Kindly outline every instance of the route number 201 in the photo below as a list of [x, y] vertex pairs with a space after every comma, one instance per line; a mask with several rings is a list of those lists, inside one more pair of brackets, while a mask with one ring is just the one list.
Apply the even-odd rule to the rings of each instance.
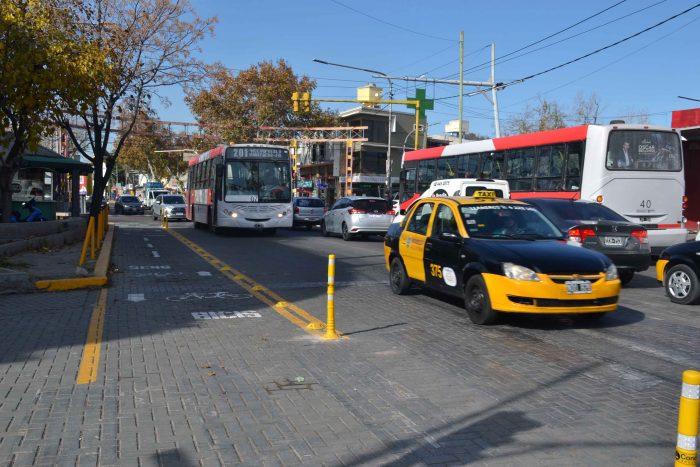
[[652, 204], [651, 200], [642, 200], [640, 204], [640, 207], [648, 209], [650, 209]]
[[442, 271], [442, 267], [439, 265], [430, 263], [430, 272], [431, 276], [436, 277], [441, 279], [443, 276]]

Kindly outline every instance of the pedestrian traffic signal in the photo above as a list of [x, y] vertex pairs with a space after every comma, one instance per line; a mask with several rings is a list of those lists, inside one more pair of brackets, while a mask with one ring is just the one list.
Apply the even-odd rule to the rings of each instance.
[[297, 92], [293, 92], [292, 96], [293, 112], [299, 112], [299, 93]]

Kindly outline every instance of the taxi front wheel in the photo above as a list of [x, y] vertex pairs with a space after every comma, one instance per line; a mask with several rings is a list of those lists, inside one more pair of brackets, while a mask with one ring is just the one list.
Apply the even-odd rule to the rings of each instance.
[[470, 319], [474, 324], [481, 325], [485, 325], [493, 323], [497, 317], [497, 313], [492, 309], [487, 287], [481, 275], [478, 274], [471, 277], [468, 281], [465, 287], [464, 294], [465, 305], [466, 311]]
[[392, 292], [398, 295], [406, 294], [410, 288], [411, 282], [400, 259], [398, 258], [393, 258], [390, 267], [390, 284]]

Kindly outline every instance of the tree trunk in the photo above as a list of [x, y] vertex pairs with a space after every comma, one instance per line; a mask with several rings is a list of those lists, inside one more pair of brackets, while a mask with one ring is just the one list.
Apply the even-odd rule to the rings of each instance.
[[9, 166], [2, 166], [0, 169], [0, 208], [2, 211], [2, 218], [1, 222], [6, 223], [10, 223], [12, 202], [11, 182], [14, 176], [15, 171]]

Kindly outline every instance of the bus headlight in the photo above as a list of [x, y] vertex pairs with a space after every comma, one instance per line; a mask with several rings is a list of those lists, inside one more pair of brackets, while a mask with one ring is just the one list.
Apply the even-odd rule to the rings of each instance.
[[606, 274], [605, 279], [608, 281], [615, 280], [619, 278], [617, 269], [615, 265], [611, 264], [606, 270]]
[[233, 219], [234, 217], [234, 219], [238, 217], [238, 213], [236, 212], [231, 212], [231, 214], [230, 214]]
[[277, 216], [278, 218], [282, 218], [288, 215], [289, 213], [288, 209], [283, 211], [278, 213]]
[[540, 280], [536, 273], [532, 270], [523, 266], [518, 265], [511, 263], [507, 262], [503, 264], [503, 270], [505, 276], [511, 279], [529, 281], [540, 281]]

